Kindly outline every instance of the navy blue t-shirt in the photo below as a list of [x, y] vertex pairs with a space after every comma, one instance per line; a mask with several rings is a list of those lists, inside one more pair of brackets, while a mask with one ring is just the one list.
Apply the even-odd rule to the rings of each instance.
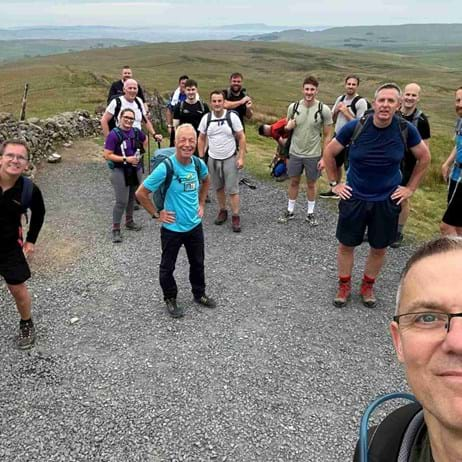
[[[369, 201], [379, 201], [386, 200], [400, 184], [402, 178], [400, 167], [405, 151], [405, 146], [402, 139], [398, 120], [395, 116], [388, 127], [382, 128], [374, 126], [372, 116], [367, 119], [359, 137], [351, 145], [349, 149], [349, 167], [347, 173], [347, 183], [352, 189], [352, 198]], [[349, 122], [336, 134], [336, 140], [344, 146], [349, 145], [355, 126], [360, 121], [356, 119]], [[422, 141], [417, 129], [407, 121], [408, 127], [407, 144], [410, 149]]]

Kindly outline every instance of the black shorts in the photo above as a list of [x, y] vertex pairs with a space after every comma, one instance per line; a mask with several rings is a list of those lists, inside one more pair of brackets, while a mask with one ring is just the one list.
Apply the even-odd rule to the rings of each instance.
[[336, 165], [337, 167], [338, 168], [345, 164], [345, 168], [347, 168], [348, 162], [348, 153], [349, 149], [347, 145], [337, 156], [335, 156]]
[[9, 252], [5, 254], [0, 254], [0, 274], [5, 280], [8, 285], [16, 285], [21, 284], [31, 277], [31, 275], [28, 263], [21, 248], [17, 247], [14, 251]]
[[458, 227], [462, 227], [462, 182], [458, 182], [451, 180], [449, 185], [448, 196], [448, 206], [442, 220], [445, 223], [451, 226]]
[[371, 247], [377, 249], [382, 249], [387, 247], [396, 240], [396, 236], [399, 216], [401, 209], [401, 205], [398, 205], [389, 198], [383, 201], [372, 202], [356, 199], [340, 200], [339, 205], [339, 217], [337, 227], [336, 236], [340, 243], [346, 246], [355, 247], [361, 244], [367, 227], [368, 231], [368, 240]]

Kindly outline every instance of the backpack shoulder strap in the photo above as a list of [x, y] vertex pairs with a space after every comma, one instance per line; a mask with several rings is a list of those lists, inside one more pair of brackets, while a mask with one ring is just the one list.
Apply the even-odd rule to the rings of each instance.
[[27, 177], [23, 176], [23, 184], [21, 196], [21, 205], [25, 213], [31, 207], [33, 190], [33, 183], [31, 179]]
[[209, 126], [211, 122], [212, 116], [212, 111], [211, 111], [207, 114], [206, 125], [206, 133], [208, 130]]
[[293, 103], [292, 113], [291, 118], [292, 119], [294, 118], [297, 113], [298, 115], [298, 110], [300, 103], [300, 102], [298, 99], [297, 101]]
[[318, 114], [319, 114], [321, 122], [322, 125], [324, 122], [324, 116], [322, 111], [323, 109], [323, 103], [319, 101], [317, 111], [316, 110], [314, 117], [316, 123], [318, 119]]
[[363, 99], [360, 95], [356, 95], [353, 99], [350, 105], [350, 107], [354, 115], [356, 116], [357, 112], [357, 110], [356, 106], [357, 102], [361, 99]]
[[226, 112], [225, 118], [228, 124], [231, 129], [233, 136], [235, 133], [235, 132], [234, 128], [232, 124], [231, 113], [236, 111], [228, 110]]
[[199, 98], [200, 108], [201, 108], [201, 112], [204, 113], [205, 109], [204, 103], [203, 102], [201, 98]]
[[140, 98], [137, 96], [136, 98], [135, 96], [135, 101], [140, 112], [141, 113], [142, 121], [146, 122], [147, 120], [144, 114], [143, 113], [143, 104]]
[[122, 105], [121, 98], [120, 96], [115, 98], [115, 108], [113, 116], [114, 120], [117, 121], [121, 108]]
[[354, 143], [358, 138], [363, 130], [364, 127], [371, 114], [365, 114], [360, 118], [356, 124], [354, 129], [350, 140], [350, 144]]
[[200, 180], [200, 174], [201, 166], [200, 159], [194, 155], [195, 156], [192, 156], [193, 161], [196, 171], [199, 182]]
[[174, 171], [173, 163], [170, 157], [168, 157], [161, 163], [164, 163], [166, 167], [166, 177], [164, 181], [164, 187], [165, 195], [170, 185], [173, 177]]
[[420, 109], [417, 109], [414, 114], [412, 121], [412, 123], [417, 129], [418, 122], [421, 117], [423, 113]]
[[420, 403], [412, 403], [396, 410], [390, 414], [376, 427], [371, 436], [369, 443], [369, 460], [377, 462], [394, 462], [399, 460], [398, 457], [403, 453], [411, 450], [415, 437], [423, 422], [423, 413]]
[[182, 117], [184, 112], [184, 101], [182, 101], [180, 102], [179, 111], [180, 117]]
[[408, 122], [403, 117], [399, 116], [396, 117], [398, 117], [398, 121], [401, 138], [403, 143], [406, 150], [408, 149]]

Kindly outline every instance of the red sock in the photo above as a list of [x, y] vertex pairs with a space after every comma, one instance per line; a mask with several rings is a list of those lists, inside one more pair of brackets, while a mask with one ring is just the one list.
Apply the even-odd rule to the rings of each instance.
[[363, 276], [363, 282], [368, 283], [366, 284], [371, 284], [371, 285], [375, 283], [375, 278], [372, 278], [368, 276], [365, 273]]
[[347, 283], [351, 282], [351, 275], [344, 276], [340, 276], [339, 274], [339, 281], [343, 283]]

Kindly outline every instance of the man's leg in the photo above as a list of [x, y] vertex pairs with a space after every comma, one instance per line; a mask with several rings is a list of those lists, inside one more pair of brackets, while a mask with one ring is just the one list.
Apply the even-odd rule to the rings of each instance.
[[204, 238], [202, 224], [200, 224], [192, 230], [184, 234], [183, 239], [188, 259], [190, 266], [189, 277], [192, 289], [192, 292], [195, 299], [200, 299], [205, 293], [204, 255]]
[[239, 215], [240, 207], [240, 198], [239, 194], [230, 194], [229, 197], [232, 213], [234, 215]]
[[182, 233], [173, 232], [161, 227], [161, 239], [162, 253], [159, 272], [159, 280], [163, 293], [164, 299], [177, 298], [177, 286], [173, 275], [179, 250], [182, 244]]
[[13, 284], [7, 284], [8, 289], [13, 297], [15, 302], [22, 321], [26, 321], [31, 319], [31, 297], [25, 283], [11, 285]]
[[367, 259], [365, 268], [364, 275], [370, 278], [370, 279], [374, 279], [378, 276], [383, 265], [385, 260], [386, 248], [380, 249], [376, 249], [371, 247]]
[[338, 290], [333, 302], [335, 307], [345, 307], [351, 295], [351, 277], [354, 261], [354, 251], [355, 247], [349, 246], [339, 243], [337, 257], [338, 275]]

